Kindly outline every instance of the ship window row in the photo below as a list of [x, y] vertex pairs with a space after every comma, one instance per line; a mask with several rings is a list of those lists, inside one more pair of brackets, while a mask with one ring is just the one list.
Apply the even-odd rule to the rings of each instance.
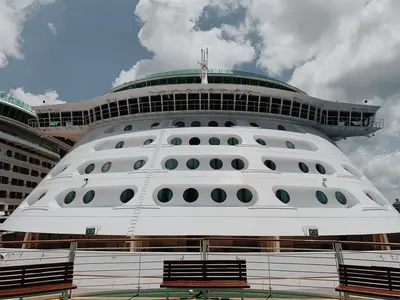
[[[287, 204], [291, 201], [291, 197], [290, 195], [286, 190], [282, 189], [278, 189], [275, 193], [275, 195], [282, 203]], [[322, 204], [324, 204], [324, 205], [328, 203], [328, 196], [323, 192], [319, 190], [315, 192], [315, 196], [318, 201]], [[346, 205], [348, 201], [346, 196], [341, 192], [336, 190], [335, 195], [335, 199], [342, 205]]]
[[[134, 198], [135, 194], [134, 190], [132, 189], [126, 189], [120, 193], [120, 200], [123, 204], [127, 203]], [[84, 204], [88, 204], [92, 202], [96, 196], [96, 192], [93, 190], [88, 190], [83, 196], [81, 200]], [[64, 198], [64, 203], [67, 205], [71, 204], [76, 198], [77, 193], [75, 192], [77, 191], [70, 191]], [[46, 193], [44, 193], [39, 197], [38, 201], [39, 200], [44, 197]]]
[[[15, 165], [12, 167], [12, 171], [16, 173], [19, 173], [25, 175], [30, 175], [35, 177], [39, 177], [39, 172], [36, 170], [30, 170], [27, 168]], [[11, 169], [11, 165], [8, 163], [4, 162], [0, 162], [0, 170], [10, 171]], [[47, 176], [47, 173], [43, 172], [41, 172], [40, 175], [41, 178], [43, 178]]]
[[247, 94], [248, 93], [182, 93], [155, 95], [112, 101], [93, 108], [87, 111], [52, 112], [39, 114], [39, 127], [86, 125], [97, 121], [129, 115], [157, 112], [184, 111], [241, 111], [289, 116], [291, 117], [309, 120], [318, 124], [334, 126], [355, 126], [368, 127], [373, 125], [372, 122], [375, 114], [370, 112], [351, 110], [328, 110], [304, 103], [295, 99], [287, 99]]
[[[50, 163], [45, 161], [40, 161], [39, 159], [32, 157], [28, 157], [28, 156], [17, 151], [14, 151], [14, 155], [12, 150], [8, 149], [5, 153], [7, 157], [13, 157], [18, 160], [25, 162], [29, 162], [31, 164], [36, 165], [40, 165], [45, 168], [50, 169], [54, 166]], [[6, 144], [9, 147], [21, 149], [29, 153], [36, 155], [41, 155], [27, 148], [24, 148], [19, 145], [17, 146], [6, 141], [2, 139], [0, 139], [0, 143]]]
[[28, 124], [28, 120], [31, 119], [32, 119], [32, 115], [8, 105], [3, 103], [0, 103], [0, 115], [26, 124]]
[[[157, 198], [159, 202], [163, 203], [167, 203], [171, 201], [174, 196], [174, 192], [169, 188], [162, 188], [157, 194]], [[193, 188], [188, 188], [183, 192], [182, 197], [187, 203], [192, 203], [198, 200], [200, 195], [197, 189]], [[219, 188], [214, 188], [211, 192], [209, 196], [214, 202], [219, 203], [223, 203], [227, 198], [227, 194], [223, 189]], [[246, 204], [251, 202], [253, 198], [253, 195], [251, 191], [245, 188], [240, 188], [242, 189], [237, 190], [236, 195], [237, 199], [241, 202]]]
[[[240, 142], [237, 138], [233, 137], [228, 137], [226, 140], [226, 144], [233, 146], [240, 144]], [[210, 145], [220, 145], [221, 143], [221, 139], [217, 137], [212, 137], [208, 139], [207, 143]], [[189, 139], [188, 144], [191, 145], [198, 145], [202, 144], [202, 142], [200, 138], [196, 137], [193, 137]], [[178, 137], [175, 137], [171, 139], [170, 144], [173, 145], [182, 145], [182, 139]]]
[[[214, 158], [209, 161], [209, 165], [212, 169], [217, 170], [218, 170], [222, 169], [224, 164], [222, 160], [218, 158]], [[245, 168], [245, 162], [240, 159], [236, 158], [232, 160], [231, 160], [230, 164], [233, 169], [237, 170], [241, 170]], [[177, 168], [179, 164], [177, 159], [173, 158], [170, 158], [165, 162], [164, 167], [169, 170], [173, 170]], [[200, 161], [195, 158], [191, 158], [186, 161], [186, 167], [191, 170], [195, 170], [196, 169], [200, 166]]]
[[[146, 162], [145, 160], [141, 159], [138, 160], [132, 163], [132, 169], [134, 170], [138, 170], [145, 166]], [[105, 162], [101, 167], [101, 171], [102, 173], [106, 173], [110, 171], [112, 167], [112, 162]], [[95, 170], [96, 166], [96, 164], [95, 163], [91, 163], [85, 167], [85, 174], [89, 174], [93, 172]]]
[[[275, 171], [279, 171], [279, 167], [277, 170], [277, 166], [276, 164], [273, 160], [267, 159], [262, 163], [269, 169]], [[299, 162], [298, 165], [299, 169], [304, 173], [308, 173], [309, 172], [309, 168], [307, 164], [303, 162]], [[316, 165], [315, 163], [315, 168], [319, 174], [326, 174], [326, 170], [324, 166], [322, 164], [318, 163]]]
[[[272, 81], [257, 79], [253, 79], [241, 77], [231, 76], [215, 76], [209, 73], [208, 78], [208, 84], [226, 84], [245, 85], [258, 86], [277, 89], [295, 92], [299, 91], [285, 85], [277, 83]], [[133, 89], [141, 88], [151, 86], [165, 85], [186, 84], [200, 84], [202, 79], [198, 76], [183, 76], [181, 77], [175, 77], [155, 79], [138, 82], [117, 89], [113, 91], [113, 93]]]
[[8, 192], [4, 190], [0, 190], [0, 198], [4, 198], [17, 199], [22, 199], [24, 198], [24, 194], [20, 192], [16, 192], [14, 191]]
[[[10, 182], [9, 177], [5, 176], [0, 176], [0, 183], [3, 184], [10, 184], [14, 186], [18, 186], [22, 187], [25, 185], [25, 181], [21, 179], [13, 178], [12, 177]], [[26, 187], [30, 188], [34, 188], [39, 184], [36, 182], [30, 181], [26, 181]]]

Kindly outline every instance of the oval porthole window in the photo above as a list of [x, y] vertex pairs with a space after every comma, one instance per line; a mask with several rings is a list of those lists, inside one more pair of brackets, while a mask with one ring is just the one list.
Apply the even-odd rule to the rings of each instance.
[[365, 193], [367, 197], [374, 201], [375, 201], [373, 197], [368, 193]]
[[91, 190], [87, 192], [86, 192], [83, 198], [83, 203], [86, 204], [90, 203], [94, 198], [95, 196], [95, 191]]
[[201, 123], [198, 121], [194, 121], [191, 123], [191, 127], [201, 127]]
[[173, 193], [171, 189], [167, 188], [162, 188], [157, 194], [157, 198], [160, 202], [165, 203], [169, 202], [172, 198], [173, 197]]
[[176, 168], [177, 168], [178, 164], [178, 161], [175, 159], [168, 159], [165, 163], [165, 167], [170, 170], [172, 170]]
[[278, 190], [277, 190], [275, 194], [278, 199], [285, 204], [289, 203], [290, 201], [290, 196], [287, 191], [283, 190], [284, 189], [280, 189]]
[[42, 199], [46, 194], [46, 192], [42, 193], [39, 197], [38, 200]]
[[308, 173], [309, 172], [309, 168], [308, 167], [305, 163], [301, 162], [300, 161], [298, 165], [300, 169], [300, 170], [305, 173]]
[[183, 194], [183, 197], [186, 202], [191, 203], [195, 202], [198, 199], [199, 195], [198, 191], [197, 190], [193, 188], [188, 188], [190, 189], [185, 190]]
[[151, 126], [151, 128], [154, 128], [159, 126], [161, 124], [157, 122], [155, 124], [154, 122]]
[[135, 194], [133, 190], [131, 189], [127, 189], [123, 191], [120, 196], [120, 200], [122, 203], [126, 203], [130, 201], [134, 196]]
[[199, 160], [196, 159], [196, 158], [192, 158], [188, 160], [186, 164], [187, 168], [193, 170], [198, 168], [199, 166]]
[[231, 127], [235, 125], [232, 121], [229, 121], [225, 122], [225, 127]]
[[347, 204], [347, 199], [345, 195], [341, 192], [340, 191], [336, 191], [335, 194], [335, 196], [337, 200], [340, 204], [345, 205]]
[[123, 142], [125, 141], [122, 141], [118, 142], [115, 146], [116, 149], [123, 148], [125, 143]]
[[124, 131], [131, 131], [132, 129], [132, 125], [127, 125], [124, 129]]
[[326, 172], [325, 168], [320, 164], [316, 164], [316, 168], [319, 173], [321, 174], [325, 174]]
[[235, 159], [233, 160], [232, 160], [231, 164], [234, 169], [238, 170], [242, 170], [245, 166], [244, 162], [240, 159]]
[[295, 149], [295, 145], [291, 142], [290, 141], [286, 141], [286, 147], [290, 149]]
[[72, 203], [76, 196], [76, 192], [75, 191], [71, 191], [65, 196], [64, 201], [65, 204], [69, 204]]
[[261, 145], [265, 146], [266, 144], [266, 142], [262, 139], [256, 139], [256, 142]]
[[254, 127], [258, 127], [260, 126], [256, 123], [252, 122], [251, 121], [250, 126]]
[[146, 161], [144, 160], [139, 160], [135, 162], [133, 166], [134, 170], [137, 170], [142, 168], [146, 163]]
[[277, 126], [278, 130], [285, 131], [286, 131], [286, 129], [283, 125], [279, 125]]
[[209, 140], [209, 144], [212, 145], [220, 145], [220, 141], [219, 139], [215, 137], [211, 137]]
[[327, 204], [328, 200], [328, 199], [325, 193], [321, 191], [317, 191], [315, 195], [316, 195], [317, 200], [322, 204]]
[[182, 140], [180, 138], [176, 137], [177, 138], [173, 138], [170, 143], [173, 145], [180, 145], [182, 144]]
[[215, 121], [210, 121], [208, 124], [209, 127], [218, 127], [218, 123]]
[[101, 171], [104, 173], [109, 171], [112, 165], [112, 164], [111, 162], [107, 162], [102, 166]]
[[92, 163], [90, 164], [85, 168], [85, 172], [86, 174], [90, 174], [95, 168], [95, 164]]
[[148, 139], [142, 144], [144, 145], [148, 145], [152, 143], [153, 143], [154, 140], [152, 139]]
[[239, 144], [239, 140], [238, 139], [234, 137], [232, 137], [228, 138], [228, 142], [227, 140], [228, 145], [233, 145], [231, 146], [237, 145]]
[[226, 200], [227, 196], [225, 191], [223, 189], [217, 188], [211, 192], [211, 197], [214, 201], [218, 203], [222, 203]]
[[249, 203], [253, 199], [253, 195], [251, 191], [245, 188], [244, 188], [237, 190], [237, 198], [243, 203]]
[[210, 163], [211, 168], [215, 169], [217, 170], [222, 168], [223, 167], [223, 163], [220, 159], [216, 158], [215, 158], [211, 160]]
[[189, 142], [190, 145], [199, 145], [200, 143], [200, 139], [196, 137], [194, 137], [190, 139]]
[[264, 163], [265, 166], [271, 170], [276, 170], [276, 164], [271, 160], [265, 160]]
[[175, 123], [175, 126], [178, 127], [185, 127], [185, 123], [181, 121], [179, 121]]

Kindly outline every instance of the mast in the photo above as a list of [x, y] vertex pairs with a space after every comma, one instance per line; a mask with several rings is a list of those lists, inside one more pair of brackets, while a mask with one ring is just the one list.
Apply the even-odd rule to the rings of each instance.
[[201, 49], [201, 61], [197, 63], [199, 63], [201, 67], [201, 76], [200, 74], [202, 84], [208, 84], [208, 76], [207, 78], [208, 70], [208, 48], [205, 49]]

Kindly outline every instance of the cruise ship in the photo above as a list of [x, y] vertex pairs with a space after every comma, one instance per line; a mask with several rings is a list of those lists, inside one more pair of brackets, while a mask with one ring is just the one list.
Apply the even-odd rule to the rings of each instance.
[[[379, 108], [360, 98], [359, 103], [318, 99], [293, 86], [265, 75], [233, 70], [208, 68], [208, 52], [202, 51], [201, 68], [166, 72], [145, 76], [114, 88], [105, 94], [85, 101], [33, 107], [34, 111], [21, 108], [15, 111], [25, 112], [23, 128], [27, 133], [35, 131], [42, 141], [67, 148], [59, 139], [78, 141], [58, 163], [59, 154], [32, 143], [23, 149], [35, 149], [35, 154], [21, 151], [19, 145], [2, 144], [1, 155], [9, 161], [7, 151], [12, 151], [14, 161], [19, 153], [24, 156], [24, 164], [30, 164], [43, 179], [32, 191], [26, 189], [19, 199], [2, 201], [8, 205], [16, 205], [24, 198], [23, 202], [5, 222], [1, 229], [14, 232], [28, 232], [36, 238], [50, 239], [55, 236], [78, 237], [90, 235], [109, 237], [155, 237], [146, 241], [146, 245], [190, 246], [190, 237], [241, 237], [240, 243], [246, 243], [246, 237], [251, 237], [251, 246], [259, 240], [269, 238], [274, 242], [265, 246], [277, 248], [295, 246], [297, 241], [310, 237], [388, 242], [387, 234], [399, 232], [400, 214], [367, 178], [335, 144], [339, 140], [359, 136], [370, 138], [383, 127], [383, 120], [375, 118]], [[8, 136], [23, 145], [27, 144], [27, 137]], [[25, 180], [36, 181], [29, 172]]]
[[58, 162], [62, 156], [70, 150], [74, 142], [63, 138], [57, 138], [40, 134], [28, 125], [28, 121], [37, 117], [32, 107], [22, 101], [15, 98], [12, 93], [13, 92], [0, 92], [0, 212], [1, 216], [0, 220], [1, 224], [32, 191]]

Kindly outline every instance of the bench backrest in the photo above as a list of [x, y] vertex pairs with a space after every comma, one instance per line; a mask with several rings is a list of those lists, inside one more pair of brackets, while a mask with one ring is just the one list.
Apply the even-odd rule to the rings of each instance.
[[224, 280], [247, 281], [246, 262], [245, 260], [182, 260], [173, 261], [169, 260], [164, 262], [163, 275], [163, 281], [182, 281], [186, 280], [193, 281], [213, 281]]
[[339, 280], [341, 285], [350, 286], [366, 287], [371, 288], [389, 290], [400, 290], [400, 268], [387, 267], [377, 266], [369, 266], [347, 265], [339, 265]]
[[18, 265], [14, 266], [0, 267], [0, 290], [16, 288], [31, 287], [41, 285], [48, 285], [66, 283], [72, 283], [73, 279], [73, 262], [62, 262], [60, 263], [34, 264], [32, 265]]

